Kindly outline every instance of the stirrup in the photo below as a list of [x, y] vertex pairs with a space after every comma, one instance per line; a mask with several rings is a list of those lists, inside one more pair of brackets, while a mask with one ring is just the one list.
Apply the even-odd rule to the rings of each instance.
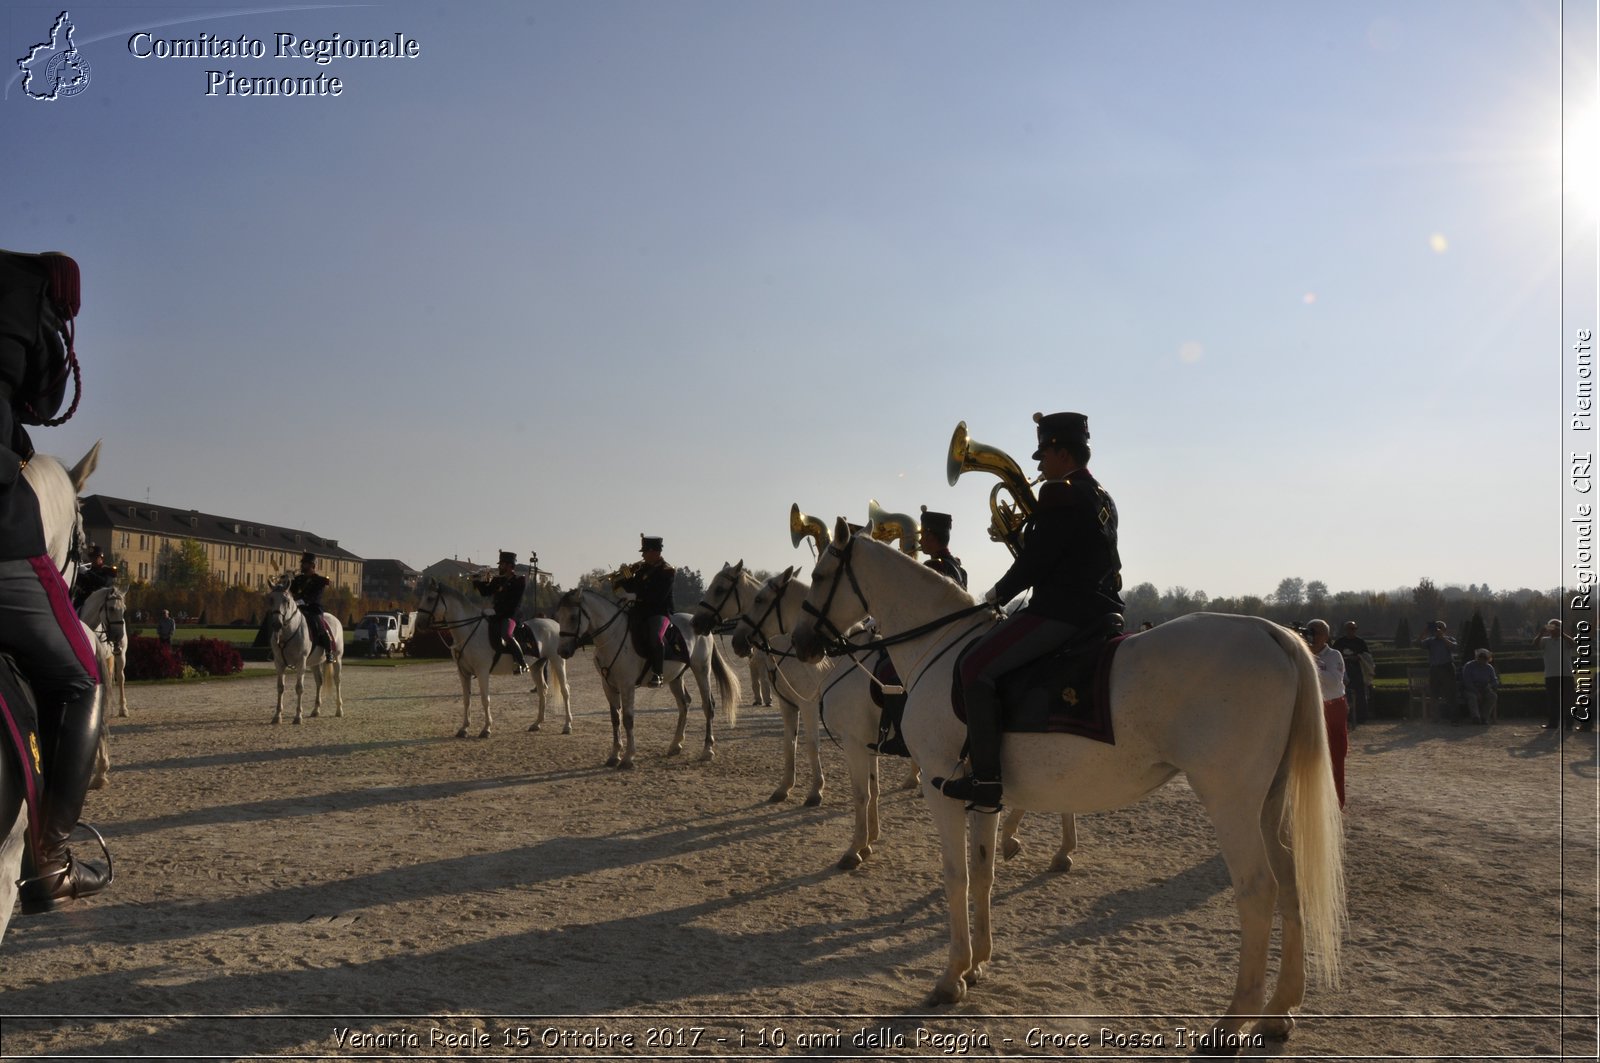
[[[20, 878], [15, 882], [18, 890], [17, 906], [21, 914], [40, 914], [54, 909], [62, 902], [77, 899], [79, 895], [75, 893], [65, 897], [57, 897], [52, 894], [60, 879], [70, 877], [76, 861], [63, 844], [64, 860], [60, 868], [43, 874]], [[105, 865], [105, 881], [99, 888], [82, 896], [91, 896], [109, 887], [114, 882], [114, 868], [110, 851], [102, 834], [92, 825], [81, 821], [74, 826], [73, 833], [77, 833], [80, 829], [88, 832], [99, 846]], [[49, 884], [49, 888], [42, 897], [29, 898], [25, 895], [28, 887]]]
[[1004, 807], [1001, 801], [1003, 790], [1000, 780], [980, 780], [969, 774], [961, 777], [948, 779], [936, 778], [931, 782], [944, 796], [966, 801], [966, 811], [989, 814], [998, 813]]

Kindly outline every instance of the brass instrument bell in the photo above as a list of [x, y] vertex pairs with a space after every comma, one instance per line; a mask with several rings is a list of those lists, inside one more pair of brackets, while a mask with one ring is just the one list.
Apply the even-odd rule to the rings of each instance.
[[882, 542], [898, 542], [901, 551], [913, 557], [918, 555], [920, 540], [920, 529], [917, 519], [909, 514], [888, 512], [882, 509], [877, 500], [873, 499], [869, 501], [867, 517], [873, 528], [872, 539]]
[[[1037, 502], [1029, 479], [1015, 461], [1002, 450], [972, 440], [964, 421], [958, 423], [952, 437], [947, 458], [947, 482], [953, 487], [964, 472], [977, 470], [992, 474], [1001, 480], [990, 491], [991, 520], [990, 537], [995, 541], [1004, 543], [1014, 556], [1018, 553], [1017, 534], [1023, 524], [1036, 508]], [[999, 497], [1002, 490], [1009, 492], [1010, 500]]]
[[814, 541], [816, 552], [819, 556], [829, 543], [830, 534], [826, 526], [820, 519], [801, 512], [796, 502], [791, 508], [789, 525], [791, 533], [792, 546], [797, 549], [802, 540], [809, 537]]

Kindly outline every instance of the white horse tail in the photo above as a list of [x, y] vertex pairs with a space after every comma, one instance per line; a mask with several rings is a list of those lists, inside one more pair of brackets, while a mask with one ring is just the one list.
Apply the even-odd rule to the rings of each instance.
[[711, 638], [711, 666], [720, 699], [724, 708], [728, 726], [736, 726], [738, 709], [742, 694], [742, 686], [736, 672], [730, 667], [721, 651], [716, 638]]
[[1294, 863], [1308, 959], [1322, 984], [1336, 988], [1340, 983], [1340, 953], [1347, 915], [1343, 862], [1344, 828], [1331, 768], [1320, 684], [1314, 659], [1303, 638], [1281, 625], [1269, 624], [1271, 632], [1293, 661], [1298, 674], [1296, 701], [1286, 756], [1289, 769], [1288, 789], [1290, 844]]

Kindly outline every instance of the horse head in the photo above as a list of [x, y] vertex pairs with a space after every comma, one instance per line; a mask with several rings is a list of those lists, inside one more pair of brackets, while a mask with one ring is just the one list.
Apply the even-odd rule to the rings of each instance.
[[692, 612], [692, 623], [694, 632], [699, 635], [709, 635], [718, 622], [738, 615], [743, 609], [741, 592], [744, 576], [743, 559], [733, 564], [725, 563], [707, 588], [704, 595]]
[[792, 640], [797, 657], [805, 663], [814, 663], [820, 660], [828, 646], [842, 643], [847, 631], [866, 617], [870, 610], [852, 569], [852, 555], [859, 538], [841, 516], [836, 521], [833, 538], [819, 556], [813, 572], [812, 585], [801, 607], [807, 615], [796, 626]]
[[[795, 584], [792, 579], [798, 570], [792, 566], [765, 581], [757, 592], [750, 607], [739, 616], [733, 639], [734, 651], [742, 656], [748, 656], [748, 647], [753, 646], [765, 650], [769, 648], [771, 640], [791, 633], [798, 622], [799, 599], [803, 597], [804, 584]], [[799, 595], [791, 593], [791, 587], [799, 591]], [[747, 648], [740, 652], [741, 643]]]
[[568, 592], [560, 599], [554, 614], [559, 631], [558, 654], [564, 659], [570, 659], [588, 635], [592, 635], [592, 621], [583, 605], [584, 592], [581, 587]]
[[78, 506], [78, 495], [96, 468], [101, 444], [97, 441], [87, 454], [69, 470], [56, 457], [36, 453], [24, 467], [23, 474], [38, 499], [45, 536], [47, 552], [70, 586], [75, 576], [75, 562], [80, 551], [81, 527]]
[[292, 617], [297, 609], [296, 604], [288, 591], [290, 580], [286, 577], [274, 581], [268, 585], [268, 589], [264, 595], [267, 609], [266, 623], [269, 630], [274, 633], [282, 629]]

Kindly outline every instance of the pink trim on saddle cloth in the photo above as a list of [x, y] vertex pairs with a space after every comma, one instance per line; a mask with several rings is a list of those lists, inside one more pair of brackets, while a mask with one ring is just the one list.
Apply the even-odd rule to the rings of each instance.
[[58, 625], [70, 643], [80, 664], [99, 686], [101, 678], [95, 653], [85, 634], [83, 626], [71, 605], [70, 594], [62, 577], [49, 556], [40, 555], [28, 559], [47, 595]]
[[37, 852], [41, 850], [43, 821], [41, 804], [42, 796], [39, 785], [40, 780], [35, 768], [36, 748], [32, 748], [4, 697], [0, 694], [0, 716], [4, 721], [7, 731], [7, 739], [17, 752], [24, 784], [24, 798], [28, 813], [27, 838], [31, 851]]
[[667, 631], [671, 624], [671, 617], [661, 616], [652, 619], [659, 622], [659, 626], [654, 628], [654, 637], [664, 645]]

